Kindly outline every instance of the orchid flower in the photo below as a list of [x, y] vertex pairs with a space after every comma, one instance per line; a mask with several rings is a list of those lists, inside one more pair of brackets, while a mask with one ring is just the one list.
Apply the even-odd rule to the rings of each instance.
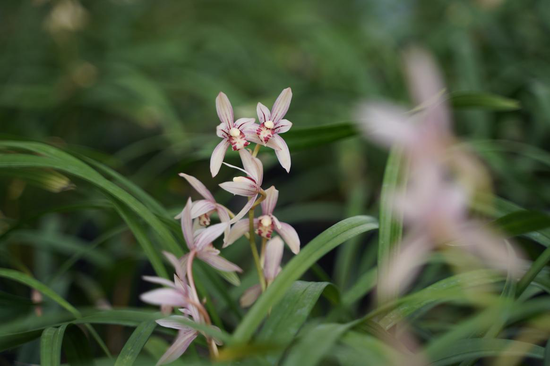
[[[265, 191], [266, 199], [261, 203], [262, 211], [262, 215], [254, 220], [254, 226], [257, 234], [266, 239], [271, 239], [274, 230], [279, 233], [294, 254], [298, 254], [300, 250], [300, 239], [295, 229], [290, 225], [280, 221], [273, 214], [278, 198], [279, 191], [273, 186]], [[225, 247], [233, 243], [247, 232], [249, 228], [249, 220], [241, 220], [233, 225], [228, 236], [227, 240], [224, 244]]]
[[[267, 284], [269, 286], [280, 272], [281, 270], [280, 264], [282, 259], [284, 245], [283, 240], [279, 237], [275, 237], [266, 243], [266, 252], [263, 263], [262, 262], [264, 276]], [[261, 286], [258, 284], [247, 289], [241, 297], [240, 300], [241, 307], [249, 307], [254, 303], [261, 293]]]
[[[198, 258], [213, 267], [219, 270], [229, 272], [242, 272], [242, 269], [236, 265], [219, 256], [220, 251], [214, 248], [212, 242], [220, 236], [225, 230], [228, 224], [223, 222], [218, 224], [213, 225], [207, 228], [196, 230], [196, 232], [193, 228], [192, 210], [193, 204], [190, 197], [181, 214], [181, 225], [184, 238], [190, 251], [195, 253]], [[182, 258], [182, 263], [186, 263], [189, 253]]]
[[[199, 224], [202, 226], [206, 226], [210, 225], [210, 217], [213, 212], [217, 212], [221, 222], [228, 222], [230, 218], [226, 208], [222, 205], [217, 203], [214, 197], [204, 184], [194, 177], [183, 173], [178, 174], [187, 180], [191, 186], [205, 199], [194, 202], [191, 212], [192, 219], [199, 218]], [[180, 219], [179, 214], [176, 218]]]
[[241, 118], [235, 121], [232, 105], [226, 95], [221, 91], [216, 99], [216, 107], [218, 116], [221, 122], [216, 131], [218, 137], [222, 138], [222, 141], [217, 145], [213, 151], [210, 162], [210, 170], [213, 178], [218, 174], [228, 147], [231, 146], [233, 151], [240, 151], [251, 143], [248, 140], [250, 136], [254, 135], [255, 127], [254, 118]]
[[258, 103], [257, 108], [258, 118], [261, 124], [257, 128], [254, 134], [248, 137], [249, 141], [273, 148], [282, 167], [288, 172], [290, 171], [291, 161], [289, 149], [285, 141], [279, 134], [287, 132], [292, 126], [293, 123], [283, 118], [287, 112], [291, 103], [292, 95], [291, 87], [284, 89], [276, 100], [271, 111], [262, 103]]
[[241, 219], [253, 206], [258, 196], [262, 191], [261, 185], [263, 181], [263, 166], [260, 160], [252, 156], [249, 151], [243, 149], [239, 151], [244, 169], [225, 163], [228, 166], [243, 172], [247, 175], [245, 176], [238, 176], [233, 178], [233, 181], [219, 184], [222, 189], [239, 196], [249, 197], [249, 201], [243, 208], [229, 223], [233, 223]]

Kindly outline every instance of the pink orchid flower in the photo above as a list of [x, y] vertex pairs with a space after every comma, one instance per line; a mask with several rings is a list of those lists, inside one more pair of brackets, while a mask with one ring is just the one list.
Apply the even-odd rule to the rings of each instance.
[[[190, 197], [181, 214], [181, 225], [184, 238], [190, 251], [195, 253], [198, 258], [208, 264], [212, 267], [225, 272], [242, 272], [242, 269], [236, 265], [219, 256], [220, 251], [215, 248], [212, 244], [226, 229], [228, 223], [221, 223], [213, 225], [207, 228], [195, 230], [193, 228], [192, 209], [193, 203]], [[181, 260], [185, 267], [189, 254], [186, 254]]]
[[[279, 221], [273, 214], [278, 198], [279, 191], [273, 186], [265, 191], [266, 195], [266, 199], [261, 203], [262, 211], [262, 215], [254, 220], [254, 226], [257, 234], [266, 239], [271, 239], [274, 230], [279, 233], [294, 254], [300, 253], [300, 239], [295, 229], [291, 225]], [[249, 220], [241, 220], [236, 223], [232, 227], [225, 243], [224, 242], [224, 247], [232, 244], [249, 230]]]
[[282, 167], [288, 172], [290, 171], [291, 161], [289, 149], [285, 141], [279, 134], [287, 132], [292, 126], [293, 123], [283, 118], [287, 112], [291, 103], [292, 95], [291, 87], [284, 89], [276, 100], [271, 111], [262, 103], [258, 103], [257, 108], [258, 118], [261, 124], [257, 128], [255, 134], [248, 137], [249, 141], [273, 148]]
[[[284, 244], [283, 240], [279, 237], [275, 237], [266, 243], [266, 251], [263, 263], [262, 262], [264, 276], [267, 284], [269, 286], [280, 272], [281, 270], [280, 264], [282, 259]], [[261, 286], [257, 284], [246, 290], [240, 299], [240, 303], [243, 308], [251, 306], [254, 303], [261, 293]]]
[[[192, 219], [199, 218], [199, 224], [202, 226], [206, 226], [210, 225], [210, 217], [212, 213], [217, 212], [221, 222], [229, 222], [230, 218], [226, 208], [216, 202], [214, 197], [204, 184], [194, 177], [183, 173], [178, 174], [187, 180], [191, 186], [205, 199], [194, 202], [191, 212]], [[175, 218], [180, 219], [179, 215]]]
[[213, 178], [218, 174], [228, 147], [231, 146], [233, 151], [240, 151], [251, 143], [248, 140], [250, 136], [254, 135], [255, 129], [254, 118], [241, 118], [234, 122], [234, 115], [232, 106], [226, 95], [221, 91], [216, 99], [216, 107], [218, 116], [221, 122], [217, 127], [217, 134], [222, 140], [213, 151], [210, 162], [210, 170]]
[[228, 166], [243, 172], [247, 175], [245, 176], [237, 176], [230, 182], [224, 182], [218, 185], [223, 189], [238, 196], [250, 197], [247, 203], [243, 208], [230, 222], [231, 224], [242, 218], [251, 208], [262, 190], [261, 186], [263, 181], [263, 166], [260, 160], [252, 156], [249, 151], [243, 149], [239, 151], [244, 169], [225, 163]]

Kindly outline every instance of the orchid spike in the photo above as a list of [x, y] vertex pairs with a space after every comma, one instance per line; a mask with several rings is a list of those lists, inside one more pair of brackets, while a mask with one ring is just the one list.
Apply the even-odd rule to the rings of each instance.
[[[266, 243], [266, 253], [262, 264], [263, 268], [263, 272], [268, 286], [272, 283], [281, 270], [280, 264], [282, 259], [284, 244], [283, 240], [279, 237], [275, 237]], [[251, 287], [244, 292], [240, 299], [240, 304], [243, 308], [251, 306], [254, 303], [261, 293], [261, 286], [258, 284]]]
[[277, 157], [282, 167], [288, 172], [290, 171], [291, 161], [289, 149], [284, 139], [278, 135], [288, 131], [292, 126], [293, 123], [283, 118], [289, 109], [292, 97], [292, 92], [290, 87], [283, 90], [275, 102], [271, 111], [262, 103], [258, 103], [257, 108], [258, 117], [260, 124], [257, 128], [254, 134], [250, 135], [248, 140], [274, 149]]
[[241, 118], [235, 121], [232, 105], [224, 92], [220, 92], [216, 99], [216, 107], [218, 116], [221, 122], [217, 127], [216, 133], [222, 140], [213, 151], [210, 162], [210, 170], [213, 178], [218, 174], [228, 147], [231, 146], [233, 151], [240, 151], [251, 143], [248, 140], [250, 136], [254, 135], [255, 129], [254, 118]]
[[[192, 212], [193, 203], [190, 197], [181, 214], [181, 224], [183, 235], [189, 250], [196, 253], [198, 258], [213, 267], [222, 271], [231, 272], [242, 272], [242, 269], [236, 265], [219, 256], [220, 252], [213, 247], [212, 242], [218, 238], [226, 229], [228, 223], [221, 223], [210, 226], [207, 228], [196, 230], [193, 229]], [[186, 261], [187, 255], [182, 258], [182, 261]]]
[[258, 196], [262, 190], [261, 186], [263, 181], [263, 166], [260, 160], [252, 156], [248, 150], [240, 150], [239, 153], [240, 154], [244, 169], [225, 163], [228, 166], [243, 172], [247, 175], [245, 176], [237, 176], [230, 182], [225, 182], [218, 185], [223, 189], [238, 196], [249, 197], [249, 201], [243, 208], [230, 222], [231, 224], [241, 219], [253, 206]]
[[[261, 204], [262, 210], [262, 215], [254, 220], [254, 226], [257, 234], [266, 239], [271, 239], [273, 231], [278, 232], [294, 254], [298, 254], [300, 250], [300, 239], [295, 229], [290, 225], [280, 221], [273, 214], [278, 198], [279, 191], [273, 186], [265, 190], [266, 198]], [[233, 243], [247, 232], [249, 228], [249, 224], [248, 220], [240, 220], [233, 225], [227, 238], [224, 244], [224, 248]]]

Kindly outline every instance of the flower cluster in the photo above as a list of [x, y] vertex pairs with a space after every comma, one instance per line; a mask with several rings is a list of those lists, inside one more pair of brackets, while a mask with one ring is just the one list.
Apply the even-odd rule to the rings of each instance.
[[[161, 307], [163, 314], [170, 315], [175, 307], [181, 313], [158, 321], [159, 325], [178, 330], [178, 336], [157, 364], [165, 364], [174, 361], [184, 353], [190, 344], [201, 332], [192, 327], [189, 322], [212, 326], [208, 313], [199, 298], [193, 278], [193, 263], [196, 258], [222, 272], [242, 272], [240, 267], [220, 256], [220, 251], [214, 247], [213, 242], [224, 234], [223, 249], [243, 236], [248, 237], [260, 283], [245, 291], [240, 304], [247, 308], [271, 284], [279, 272], [285, 242], [295, 255], [300, 251], [300, 240], [294, 228], [287, 223], [281, 222], [273, 215], [280, 191], [273, 186], [263, 190], [263, 163], [256, 157], [261, 146], [273, 149], [282, 167], [289, 173], [291, 164], [289, 148], [280, 134], [288, 131], [292, 126], [291, 122], [283, 118], [289, 108], [292, 96], [291, 88], [283, 89], [270, 111], [264, 104], [258, 103], [257, 111], [260, 124], [256, 124], [254, 118], [240, 118], [236, 120], [230, 101], [224, 93], [220, 93], [216, 99], [217, 114], [221, 122], [217, 129], [217, 134], [222, 140], [213, 151], [210, 163], [212, 177], [216, 176], [223, 164], [243, 173], [231, 181], [218, 184], [223, 190], [249, 199], [237, 215], [218, 202], [204, 184], [191, 175], [179, 173], [201, 196], [201, 200], [193, 201], [189, 198], [183, 210], [175, 219], [180, 219], [182, 231], [189, 253], [179, 258], [170, 253], [163, 253], [175, 270], [173, 281], [159, 277], [143, 277], [146, 281], [165, 286], [142, 294], [141, 298], [144, 302]], [[229, 146], [240, 155], [242, 168], [222, 162]], [[211, 355], [216, 358], [218, 341], [204, 333]], [[254, 211], [259, 204], [263, 210], [261, 216], [255, 218]], [[256, 234], [261, 238], [261, 250], [259, 254], [255, 239]], [[218, 215], [219, 223], [211, 224], [212, 214]], [[253, 152], [246, 148], [252, 143], [257, 144]], [[280, 235], [274, 237], [274, 231]], [[248, 214], [248, 219], [242, 218]]]
[[437, 67], [429, 54], [419, 49], [412, 49], [405, 56], [405, 69], [413, 102], [418, 106], [411, 113], [397, 106], [385, 103], [366, 103], [359, 108], [358, 119], [365, 135], [381, 145], [399, 147], [409, 166], [405, 187], [398, 192], [394, 192], [394, 205], [406, 224], [408, 234], [400, 245], [402, 249], [395, 259], [385, 277], [388, 282], [380, 286], [379, 290], [393, 293], [405, 287], [412, 280], [431, 250], [437, 245], [459, 245], [469, 250], [495, 267], [511, 268], [515, 264], [509, 263], [507, 250], [503, 238], [468, 217], [469, 202], [475, 194], [488, 189], [490, 179], [482, 165], [471, 153], [457, 145], [451, 129], [450, 111], [447, 105], [444, 86]]

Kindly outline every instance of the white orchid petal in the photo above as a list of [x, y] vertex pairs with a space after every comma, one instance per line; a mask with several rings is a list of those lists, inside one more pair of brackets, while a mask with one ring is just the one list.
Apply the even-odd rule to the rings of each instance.
[[160, 288], [141, 294], [140, 299], [144, 302], [153, 305], [166, 305], [176, 307], [181, 306], [185, 306], [187, 303], [185, 299], [181, 293], [174, 289], [170, 288]]
[[262, 211], [264, 215], [271, 215], [273, 212], [277, 202], [279, 194], [279, 191], [273, 186], [269, 187], [266, 191], [265, 189], [266, 196], [265, 200], [261, 202]]
[[203, 251], [198, 253], [198, 258], [210, 265], [212, 267], [222, 271], [229, 272], [242, 272], [242, 269], [238, 266], [220, 256], [216, 252], [210, 251]]
[[249, 151], [243, 149], [239, 151], [239, 153], [244, 169], [250, 176], [252, 178], [256, 181], [260, 186], [263, 179], [263, 166], [260, 160], [252, 156]]
[[192, 250], [194, 247], [194, 240], [193, 225], [191, 213], [193, 203], [192, 202], [191, 198], [189, 198], [186, 205], [183, 210], [181, 216], [181, 226], [184, 238], [189, 249]]
[[280, 228], [274, 228], [278, 232], [294, 254], [298, 254], [300, 250], [300, 240], [298, 235], [295, 229], [290, 225], [286, 223], [280, 223]]
[[205, 200], [194, 201], [191, 212], [191, 217], [194, 219], [198, 217], [211, 211], [216, 209], [216, 204], [211, 201]]
[[232, 224], [238, 221], [245, 215], [248, 213], [255, 202], [256, 198], [257, 198], [257, 194], [253, 196], [252, 196], [247, 203], [240, 212], [236, 214], [234, 218], [230, 221], [230, 224]]
[[211, 156], [210, 165], [210, 169], [212, 177], [215, 177], [218, 173], [220, 169], [228, 147], [230, 146], [230, 143], [224, 138], [215, 148]]
[[216, 99], [216, 108], [218, 116], [221, 122], [226, 124], [228, 130], [232, 128], [234, 119], [233, 109], [231, 104], [228, 98], [224, 92], [220, 92]]
[[275, 102], [273, 106], [271, 116], [271, 120], [275, 123], [279, 122], [285, 115], [289, 108], [291, 101], [292, 97], [292, 93], [291, 88], [285, 88], [281, 93]]
[[257, 299], [261, 294], [262, 293], [261, 288], [262, 287], [258, 284], [249, 288], [244, 292], [239, 301], [241, 306], [241, 307], [246, 308], [251, 306]]
[[215, 201], [214, 197], [211, 193], [202, 182], [201, 182], [196, 178], [190, 175], [183, 173], [179, 173], [179, 177], [180, 176], [186, 179], [193, 188], [205, 199], [209, 201], [214, 202]]
[[168, 280], [164, 278], [153, 276], [142, 276], [142, 279], [148, 282], [158, 284], [169, 287], [174, 288], [175, 286], [175, 284], [171, 281]]
[[248, 130], [250, 125], [254, 124], [255, 120], [254, 118], [239, 118], [234, 122], [234, 126], [239, 129], [239, 130], [245, 132], [243, 131]]
[[275, 237], [267, 242], [266, 247], [266, 251], [263, 271], [265, 276], [268, 281], [272, 281], [276, 276], [278, 274], [280, 265], [282, 258], [284, 245], [283, 240], [279, 237]]
[[189, 346], [192, 341], [198, 336], [198, 332], [192, 328], [188, 328], [188, 329], [180, 331], [174, 342], [158, 361], [157, 365], [162, 365], [170, 363], [176, 360], [183, 355]]
[[241, 182], [235, 182], [229, 181], [231, 182], [224, 182], [219, 185], [221, 188], [235, 195], [250, 197], [254, 195], [258, 192], [258, 187], [252, 181], [246, 182], [247, 181]]
[[174, 268], [176, 272], [176, 273], [180, 278], [184, 278], [185, 276], [185, 272], [183, 268], [180, 263], [180, 260], [173, 254], [169, 252], [165, 251], [163, 251], [164, 256], [165, 256]]
[[288, 147], [286, 143], [282, 137], [278, 135], [274, 135], [269, 141], [273, 140], [280, 148], [280, 150], [275, 150], [276, 155], [281, 165], [287, 172], [287, 174], [290, 170], [291, 166], [291, 161], [290, 152]]
[[198, 236], [195, 238], [195, 242], [196, 248], [199, 252], [207, 245], [211, 243], [221, 235], [225, 230], [228, 224], [229, 223], [220, 223], [211, 226], [207, 228], [200, 232]]
[[277, 134], [284, 133], [288, 131], [289, 131], [293, 124], [289, 121], [285, 119], [281, 119], [277, 124], [274, 129], [274, 130]]
[[262, 103], [258, 103], [257, 108], [257, 112], [258, 118], [261, 123], [263, 123], [270, 120], [271, 118], [271, 113], [269, 109], [264, 105]]
[[249, 221], [248, 219], [244, 219], [235, 223], [231, 228], [227, 237], [224, 241], [223, 248], [224, 248], [232, 244], [246, 233], [249, 229]]

